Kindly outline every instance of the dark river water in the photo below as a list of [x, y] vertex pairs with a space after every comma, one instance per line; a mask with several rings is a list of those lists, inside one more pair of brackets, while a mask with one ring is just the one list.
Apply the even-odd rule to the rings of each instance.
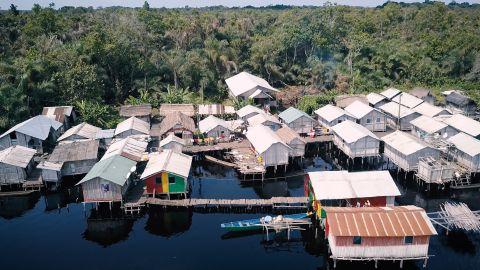
[[[261, 217], [262, 213], [202, 213], [185, 210], [176, 211], [152, 208], [136, 219], [119, 218], [121, 211], [100, 209], [102, 215], [88, 205], [84, 211], [83, 204], [78, 202], [79, 190], [74, 188], [57, 193], [17, 197], [0, 198], [0, 269], [178, 269], [313, 269], [333, 269], [333, 264], [329, 265], [325, 256], [325, 250], [321, 236], [316, 239], [313, 229], [292, 234], [290, 241], [286, 241], [286, 235], [280, 234], [267, 240], [264, 234], [229, 234], [219, 228], [222, 222]], [[257, 185], [242, 185], [232, 170], [214, 166], [193, 167], [192, 197], [211, 198], [268, 198], [274, 196], [303, 196], [303, 175]], [[442, 229], [437, 228], [439, 234], [430, 240], [430, 254], [434, 255], [428, 262], [427, 269], [480, 269], [480, 235], [471, 233], [450, 232], [448, 237]], [[425, 193], [424, 187], [419, 187], [409, 178], [399, 174], [397, 183], [403, 195], [396, 204], [413, 204], [423, 207], [428, 211], [437, 211], [440, 203], [450, 200], [465, 202], [473, 209], [480, 209], [479, 190]], [[339, 262], [336, 269], [374, 269], [374, 263], [359, 263]], [[309, 165], [308, 170], [331, 169], [329, 164], [317, 159]], [[399, 263], [379, 263], [379, 269], [399, 269]], [[404, 269], [422, 269], [422, 262], [404, 264]]]

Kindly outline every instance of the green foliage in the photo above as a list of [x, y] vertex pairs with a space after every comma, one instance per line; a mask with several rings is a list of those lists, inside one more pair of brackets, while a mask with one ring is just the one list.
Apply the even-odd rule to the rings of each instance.
[[334, 98], [338, 93], [334, 91], [330, 91], [319, 95], [308, 95], [301, 97], [297, 105], [297, 108], [309, 114], [310, 115], [312, 115], [315, 110], [325, 105], [333, 102]]
[[80, 114], [80, 120], [96, 126], [104, 128], [114, 128], [121, 120], [116, 111], [112, 106], [107, 105], [96, 102], [82, 100], [76, 102], [75, 105], [76, 108]]

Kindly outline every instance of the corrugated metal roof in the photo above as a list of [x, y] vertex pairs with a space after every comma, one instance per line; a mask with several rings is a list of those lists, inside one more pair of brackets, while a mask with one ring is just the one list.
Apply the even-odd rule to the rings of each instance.
[[424, 102], [423, 100], [416, 97], [408, 93], [403, 93], [403, 92], [400, 94], [395, 96], [392, 100], [393, 101], [400, 104], [412, 109]]
[[401, 194], [389, 172], [387, 171], [367, 171], [359, 172], [337, 171], [319, 171], [308, 173], [310, 181], [316, 200], [333, 200], [346, 199], [365, 198], [395, 196], [400, 196]]
[[116, 184], [123, 186], [131, 175], [132, 171], [136, 164], [136, 162], [124, 157], [117, 155], [115, 155], [103, 160], [102, 160], [95, 164], [85, 177], [76, 185], [78, 185], [98, 177]]
[[380, 110], [393, 116], [397, 118], [399, 114], [399, 109], [400, 111], [400, 118], [402, 118], [410, 115], [416, 113], [415, 111], [411, 109], [399, 104], [395, 102], [389, 102], [379, 107]]
[[226, 122], [229, 127], [229, 129], [234, 131], [239, 128], [244, 124], [244, 121], [240, 119], [236, 119], [238, 120], [234, 120], [226, 121]]
[[424, 142], [417, 138], [405, 132], [399, 131], [398, 130], [381, 138], [385, 143], [405, 155], [409, 155], [423, 149], [428, 148], [428, 147]]
[[338, 136], [348, 143], [352, 143], [358, 141], [358, 140], [368, 136], [378, 140], [380, 139], [373, 133], [366, 128], [360, 125], [349, 120], [346, 120], [332, 127], [332, 131]]
[[159, 153], [152, 153], [149, 158], [149, 160], [144, 171], [141, 176], [141, 179], [144, 179], [152, 175], [165, 171], [181, 176], [185, 178], [188, 178], [192, 162], [192, 157], [182, 153], [177, 153], [170, 149], [166, 149]]
[[480, 122], [468, 117], [461, 114], [453, 114], [455, 115], [447, 116], [442, 116], [435, 118], [438, 120], [442, 121], [448, 125], [454, 128], [471, 136], [475, 137], [480, 136]]
[[265, 113], [261, 113], [249, 118], [248, 120], [248, 124], [251, 126], [260, 125], [264, 124], [267, 122], [271, 122], [280, 125], [281, 123], [278, 118], [272, 115]]
[[114, 155], [120, 155], [134, 161], [141, 161], [144, 154], [145, 154], [148, 144], [148, 142], [142, 141], [136, 139], [131, 137], [127, 137], [127, 138], [117, 141], [111, 144], [102, 158], [102, 160], [106, 159]]
[[47, 139], [50, 133], [50, 129], [58, 130], [63, 124], [51, 118], [44, 115], [38, 115], [20, 123], [11, 128], [0, 136], [2, 138], [7, 135], [15, 131], [38, 139], [43, 140]]
[[241, 108], [242, 109], [237, 110], [237, 115], [241, 118], [247, 116], [248, 114], [255, 113], [264, 113], [266, 112], [257, 107], [251, 105], [247, 105]]
[[285, 110], [279, 114], [279, 118], [283, 120], [284, 122], [288, 124], [302, 117], [302, 116], [312, 120], [312, 121], [316, 121], [313, 118], [306, 113], [300, 110], [293, 107], [289, 107], [289, 108]]
[[414, 126], [417, 127], [423, 130], [429, 134], [432, 134], [437, 132], [447, 127], [448, 125], [440, 121], [435, 120], [434, 118], [423, 115], [409, 122]]
[[305, 144], [306, 143], [304, 139], [299, 136], [299, 134], [287, 126], [285, 124], [284, 126], [276, 131], [277, 136], [280, 137], [281, 140], [288, 145], [289, 144], [294, 140], [296, 139]]
[[160, 108], [159, 109], [159, 115], [164, 117], [172, 113], [180, 112], [192, 118], [195, 114], [195, 109], [193, 104], [161, 104]]
[[147, 135], [149, 135], [150, 129], [150, 124], [147, 122], [139, 119], [135, 117], [131, 117], [123, 121], [118, 124], [115, 130], [115, 135], [117, 135], [123, 132], [130, 130], [135, 130]]
[[180, 138], [179, 138], [172, 133], [170, 133], [165, 139], [161, 140], [159, 146], [162, 147], [172, 142], [175, 142], [180, 144], [184, 146], [185, 146], [185, 142], [184, 139]]
[[101, 130], [100, 128], [96, 127], [85, 122], [83, 122], [69, 129], [59, 137], [57, 141], [61, 141], [73, 135], [77, 135], [82, 137], [86, 139], [96, 139], [97, 137], [98, 132], [102, 131]]
[[345, 236], [376, 237], [394, 237], [417, 236], [427, 236], [436, 235], [437, 233], [430, 220], [426, 214], [424, 209], [414, 206], [398, 206], [394, 207], [324, 207], [321, 209], [325, 210], [329, 227], [329, 234], [335, 236]]
[[460, 107], [476, 103], [474, 101], [460, 91], [456, 90], [454, 90], [448, 94], [445, 99], [447, 102], [452, 103]]
[[151, 115], [152, 110], [152, 106], [149, 104], [141, 104], [139, 105], [124, 105], [120, 107], [120, 111], [119, 112], [120, 116], [126, 117], [139, 116], [146, 116]]
[[443, 113], [444, 114], [450, 114], [450, 113], [447, 109], [432, 105], [426, 102], [424, 102], [414, 108], [413, 109], [413, 110], [423, 115], [431, 117], [434, 117]]
[[42, 160], [37, 166], [37, 169], [43, 169], [57, 171], [61, 171], [61, 170], [63, 166], [63, 162], [60, 163], [50, 162], [46, 160]]
[[457, 149], [473, 157], [480, 154], [480, 140], [474, 138], [464, 133], [459, 133], [449, 138], [448, 141], [453, 144], [454, 144]]
[[258, 154], [263, 153], [273, 145], [278, 143], [283, 145], [288, 148], [291, 148], [285, 144], [277, 134], [269, 128], [265, 126], [261, 125], [256, 125], [258, 126], [253, 126], [248, 128], [246, 135], [247, 138], [250, 142]]
[[26, 168], [34, 156], [36, 152], [36, 150], [21, 146], [17, 145], [16, 146], [12, 146], [1, 151], [0, 152], [0, 163], [2, 163], [23, 168]]
[[344, 110], [353, 116], [354, 118], [359, 119], [363, 118], [365, 116], [369, 113], [373, 111], [375, 109], [364, 103], [359, 101], [355, 101], [345, 108]]
[[73, 106], [56, 106], [54, 107], [43, 107], [42, 114], [43, 115], [47, 116], [61, 123], [63, 123], [65, 119], [65, 117], [69, 117], [72, 113], [73, 109]]
[[392, 99], [401, 92], [401, 91], [395, 88], [391, 87], [385, 90], [380, 93], [382, 95], [388, 99]]
[[231, 129], [230, 128], [226, 122], [225, 120], [218, 118], [212, 115], [211, 115], [206, 118], [202, 120], [198, 123], [200, 132], [205, 133], [206, 133], [219, 126], [223, 127], [227, 129]]
[[236, 96], [240, 95], [255, 88], [260, 87], [268, 91], [279, 91], [274, 88], [265, 80], [261, 78], [246, 72], [242, 72], [224, 80], [231, 92]]
[[329, 122], [334, 120], [342, 116], [347, 115], [352, 116], [344, 110], [338, 107], [329, 104], [326, 105], [320, 108], [315, 111], [316, 114], [324, 119]]
[[370, 93], [366, 96], [368, 101], [368, 102], [373, 105], [375, 105], [380, 102], [386, 99], [386, 97], [377, 93]]
[[48, 159], [49, 162], [58, 163], [62, 163], [72, 161], [76, 161], [96, 159], [98, 158], [98, 154], [99, 140], [78, 140], [80, 141], [68, 142], [64, 142], [57, 145]]

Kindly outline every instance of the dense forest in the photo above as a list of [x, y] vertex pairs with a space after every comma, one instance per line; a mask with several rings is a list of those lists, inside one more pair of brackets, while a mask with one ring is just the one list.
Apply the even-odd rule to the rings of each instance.
[[229, 102], [224, 79], [244, 70], [263, 77], [282, 91], [283, 96], [295, 96], [300, 108], [307, 109], [338, 93], [357, 93], [382, 90], [386, 86], [408, 89], [415, 86], [428, 87], [437, 90], [451, 88], [463, 89], [476, 100], [480, 101], [480, 5], [429, 3], [416, 4], [388, 3], [378, 8], [363, 8], [329, 5], [321, 7], [297, 7], [275, 6], [263, 8], [230, 8], [216, 7], [200, 9], [152, 9], [146, 1], [142, 9], [114, 7], [101, 9], [64, 7], [59, 9], [34, 5], [31, 11], [20, 11], [13, 5], [0, 12], [0, 131], [41, 111], [42, 106], [63, 105], [75, 105], [85, 120], [104, 127], [113, 126], [116, 120], [114, 110], [119, 104], [149, 102], [155, 106], [163, 102], [175, 103], [188, 102]]

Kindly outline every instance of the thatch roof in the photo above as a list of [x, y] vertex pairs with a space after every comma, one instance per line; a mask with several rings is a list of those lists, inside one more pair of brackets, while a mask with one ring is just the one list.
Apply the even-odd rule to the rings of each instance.
[[58, 163], [73, 161], [97, 159], [99, 144], [99, 140], [82, 140], [78, 141], [61, 143], [57, 145], [48, 159], [49, 162]]
[[159, 115], [164, 117], [168, 115], [169, 114], [176, 112], [180, 112], [192, 118], [195, 114], [195, 109], [193, 104], [161, 104], [160, 108], [159, 109]]
[[160, 136], [166, 133], [177, 125], [181, 126], [183, 129], [188, 130], [192, 132], [195, 130], [195, 125], [194, 120], [190, 117], [181, 112], [172, 112], [174, 113], [167, 114], [160, 124], [158, 132], [159, 133], [151, 136], [153, 136], [157, 135]]
[[124, 105], [120, 107], [120, 113], [119, 111], [120, 116], [126, 117], [139, 116], [137, 117], [151, 115], [152, 110], [152, 106], [149, 104], [141, 104], [139, 105]]

